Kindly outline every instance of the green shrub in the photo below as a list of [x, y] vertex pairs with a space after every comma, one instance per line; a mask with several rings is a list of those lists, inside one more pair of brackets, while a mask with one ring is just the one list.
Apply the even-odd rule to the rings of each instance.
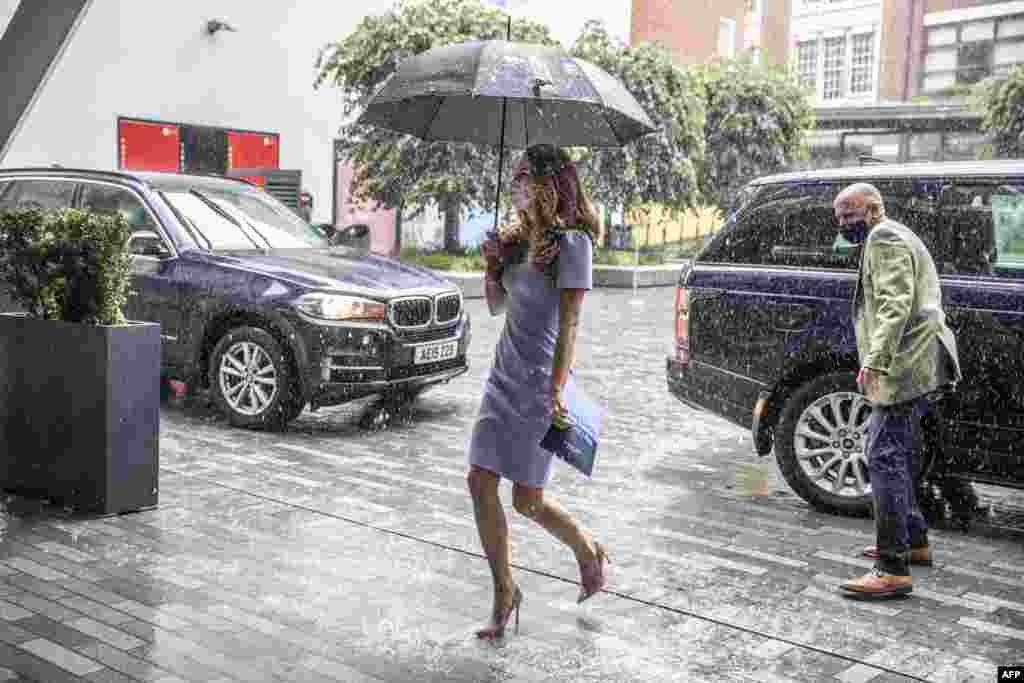
[[125, 320], [121, 309], [126, 300], [129, 272], [127, 245], [130, 229], [124, 217], [118, 212], [90, 212], [71, 209], [54, 210], [20, 209], [0, 212], [0, 281], [9, 287], [11, 298], [34, 317], [69, 322], [108, 325], [124, 324]]
[[454, 272], [471, 272], [482, 271], [485, 267], [484, 260], [478, 250], [469, 251], [464, 255], [451, 254], [441, 251], [434, 251], [424, 252], [409, 248], [401, 251], [400, 260], [408, 263], [435, 270]]

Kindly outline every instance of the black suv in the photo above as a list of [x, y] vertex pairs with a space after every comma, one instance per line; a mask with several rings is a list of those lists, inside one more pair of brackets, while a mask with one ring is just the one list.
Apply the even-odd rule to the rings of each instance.
[[926, 440], [918, 469], [980, 482], [1024, 488], [1024, 161], [879, 165], [766, 177], [749, 184], [725, 225], [681, 274], [677, 292], [674, 354], [666, 360], [669, 391], [688, 405], [716, 413], [751, 431], [758, 454], [775, 453], [781, 472], [795, 492], [819, 509], [860, 514], [869, 510], [862, 428], [871, 408], [855, 385], [858, 360], [850, 310], [861, 249], [842, 240], [832, 210], [833, 199], [848, 183], [871, 182], [883, 195], [887, 215], [913, 229], [928, 246], [940, 273], [947, 321], [957, 338], [964, 379], [926, 427]]
[[[375, 394], [408, 398], [431, 386], [465, 373], [471, 325], [458, 288], [432, 272], [354, 249], [334, 246], [318, 231], [269, 194], [244, 181], [215, 177], [152, 173], [57, 169], [0, 169], [0, 208], [74, 208], [121, 211], [130, 223], [131, 281], [125, 313], [128, 319], [161, 323], [163, 373], [209, 389], [214, 400], [233, 425], [280, 427], [296, 417], [308, 403], [313, 409]], [[15, 310], [7, 298], [0, 310]]]

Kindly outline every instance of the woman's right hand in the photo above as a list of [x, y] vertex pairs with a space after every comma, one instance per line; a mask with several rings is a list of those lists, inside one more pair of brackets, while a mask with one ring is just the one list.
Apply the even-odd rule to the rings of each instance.
[[497, 240], [491, 239], [487, 239], [482, 242], [480, 246], [482, 255], [487, 259], [496, 259], [500, 257], [500, 246]]

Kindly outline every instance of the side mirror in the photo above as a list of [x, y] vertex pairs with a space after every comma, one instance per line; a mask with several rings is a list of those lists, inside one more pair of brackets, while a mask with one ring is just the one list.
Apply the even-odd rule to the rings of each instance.
[[354, 224], [348, 226], [341, 231], [346, 239], [357, 240], [363, 239], [369, 236], [370, 228], [367, 224]]
[[171, 252], [164, 243], [163, 239], [155, 232], [146, 230], [141, 230], [131, 234], [128, 241], [127, 248], [130, 255], [163, 258], [170, 256]]
[[326, 239], [333, 241], [337, 232], [336, 226], [330, 223], [318, 223], [313, 225], [314, 229], [321, 233]]
[[332, 245], [346, 246], [355, 248], [369, 250], [370, 227], [365, 224], [353, 224], [336, 231], [331, 241]]

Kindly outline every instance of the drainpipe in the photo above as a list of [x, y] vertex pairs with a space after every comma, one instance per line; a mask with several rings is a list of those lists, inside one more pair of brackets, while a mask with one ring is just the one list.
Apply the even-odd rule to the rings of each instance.
[[919, 0], [908, 0], [908, 28], [906, 42], [906, 59], [904, 71], [904, 79], [901, 99], [905, 102], [909, 101], [911, 90], [911, 81], [912, 65], [915, 59], [920, 55], [913, 54], [914, 37], [919, 29], [914, 22], [917, 15], [917, 8]]

